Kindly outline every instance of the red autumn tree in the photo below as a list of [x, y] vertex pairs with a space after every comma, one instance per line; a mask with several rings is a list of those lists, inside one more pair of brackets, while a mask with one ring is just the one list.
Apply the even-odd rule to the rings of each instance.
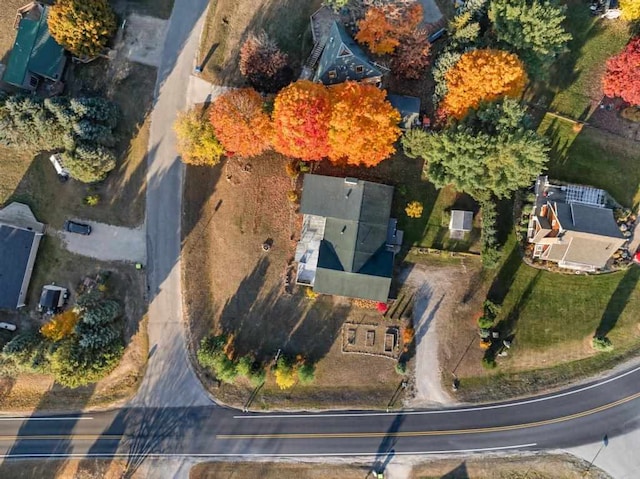
[[403, 38], [396, 50], [391, 65], [393, 71], [400, 76], [409, 79], [419, 79], [422, 74], [428, 66], [430, 61], [429, 55], [431, 46], [428, 40], [428, 35], [426, 30], [422, 29], [418, 29]]
[[386, 92], [371, 85], [352, 82], [347, 82], [330, 87], [332, 101], [332, 108], [329, 133], [329, 144], [330, 148], [329, 157], [332, 161], [345, 161], [350, 164], [372, 167], [376, 165], [395, 152], [394, 144], [400, 134], [400, 130], [397, 125], [400, 120], [400, 115], [390, 104], [386, 99]]
[[392, 54], [403, 38], [416, 30], [423, 17], [423, 9], [419, 3], [414, 3], [409, 6], [403, 5], [388, 4], [382, 7], [372, 7], [368, 9], [364, 17], [358, 24], [358, 32], [354, 38], [360, 43], [367, 44], [372, 53], [379, 54]]
[[274, 102], [273, 119], [273, 126], [274, 130], [273, 143], [274, 149], [284, 155], [307, 160], [319, 160], [329, 155], [328, 135], [331, 112], [331, 102], [328, 90], [324, 85], [304, 80], [296, 82], [281, 90]]
[[281, 51], [276, 42], [268, 36], [266, 32], [263, 31], [257, 35], [250, 33], [240, 50], [239, 67], [241, 74], [246, 77], [251, 85], [261, 91], [275, 92], [290, 82], [290, 69], [287, 65], [287, 55]]
[[633, 105], [640, 105], [640, 36], [631, 40], [631, 41], [621, 53], [610, 58], [607, 62], [607, 67], [605, 75], [603, 79], [603, 87], [605, 95], [612, 97], [619, 97]]
[[272, 129], [269, 115], [264, 112], [262, 97], [254, 89], [247, 88], [245, 89], [232, 90], [218, 97], [211, 106], [210, 117], [217, 138], [229, 154], [236, 154], [243, 157], [252, 157], [260, 154], [270, 147]]
[[515, 54], [493, 49], [479, 49], [463, 54], [460, 59], [445, 75], [447, 93], [441, 105], [441, 111], [458, 119], [464, 118], [470, 108], [477, 108], [482, 102], [495, 100], [505, 96], [514, 97], [521, 95], [527, 82], [527, 77], [523, 63]]

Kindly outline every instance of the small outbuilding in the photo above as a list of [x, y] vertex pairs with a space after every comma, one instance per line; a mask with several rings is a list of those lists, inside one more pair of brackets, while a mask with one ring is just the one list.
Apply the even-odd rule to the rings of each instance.
[[68, 289], [52, 284], [50, 285], [45, 285], [42, 290], [38, 307], [38, 310], [50, 313], [56, 313], [63, 307], [65, 302], [68, 297]]
[[387, 98], [391, 105], [400, 113], [401, 119], [399, 126], [403, 130], [408, 130], [419, 125], [420, 125], [420, 111], [421, 103], [419, 98], [411, 96], [391, 94], [388, 94]]
[[455, 239], [463, 239], [465, 234], [472, 230], [473, 222], [473, 211], [452, 210], [449, 224], [450, 238]]

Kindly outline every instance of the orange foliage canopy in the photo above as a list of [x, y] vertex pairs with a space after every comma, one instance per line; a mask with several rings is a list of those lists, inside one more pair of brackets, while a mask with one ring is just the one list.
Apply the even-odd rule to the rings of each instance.
[[40, 330], [43, 336], [54, 341], [59, 341], [70, 335], [74, 330], [75, 326], [79, 319], [77, 314], [72, 310], [68, 310], [64, 312], [56, 315], [52, 319], [52, 320], [43, 325]]
[[443, 112], [458, 119], [464, 118], [470, 108], [477, 108], [482, 102], [495, 100], [505, 96], [518, 97], [523, 92], [527, 82], [527, 77], [523, 63], [515, 54], [493, 49], [480, 49], [463, 54], [459, 61], [445, 74], [447, 93], [441, 105]]
[[332, 101], [332, 110], [329, 133], [329, 144], [330, 148], [329, 157], [331, 161], [344, 161], [354, 165], [375, 166], [390, 155], [395, 152], [394, 144], [400, 134], [400, 130], [397, 125], [400, 120], [400, 114], [385, 100], [386, 92], [370, 85], [353, 82], [347, 82], [330, 87]]
[[392, 15], [384, 8], [372, 7], [367, 10], [364, 18], [358, 24], [358, 32], [354, 38], [360, 43], [367, 44], [372, 53], [379, 54], [388, 54], [393, 53], [403, 37], [410, 34], [417, 28], [423, 17], [423, 7], [418, 3], [414, 3], [409, 7], [402, 10], [401, 14], [397, 15]]
[[324, 85], [304, 80], [293, 83], [281, 91], [276, 98], [274, 103], [273, 120], [274, 133], [273, 142], [274, 149], [284, 155], [305, 160], [319, 160], [329, 155], [328, 133], [331, 114], [331, 102], [329, 93]]
[[268, 114], [264, 112], [262, 97], [254, 90], [249, 88], [230, 91], [218, 97], [211, 106], [210, 119], [218, 139], [229, 155], [234, 154], [244, 157], [250, 157], [258, 155], [269, 148], [272, 134], [271, 123]]

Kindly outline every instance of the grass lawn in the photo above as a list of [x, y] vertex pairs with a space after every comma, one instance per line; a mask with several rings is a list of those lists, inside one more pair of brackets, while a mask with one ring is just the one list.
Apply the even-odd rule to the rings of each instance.
[[240, 48], [249, 33], [264, 30], [275, 40], [283, 51], [288, 54], [290, 64], [295, 72], [299, 69], [312, 48], [312, 39], [310, 25], [310, 15], [321, 6], [321, 0], [269, 0], [258, 2], [254, 0], [212, 0], [203, 32], [200, 47], [200, 58], [204, 78], [214, 83], [228, 85], [242, 85], [244, 82], [238, 70], [238, 57]]
[[606, 67], [606, 59], [622, 50], [630, 37], [628, 25], [620, 20], [603, 20], [591, 15], [587, 4], [579, 0], [566, 0], [567, 14], [566, 28], [573, 36], [573, 40], [568, 44], [569, 51], [557, 61], [551, 77], [551, 90], [555, 94], [550, 109], [577, 119], [586, 119], [602, 97], [601, 79]]
[[590, 185], [605, 189], [620, 203], [628, 207], [636, 207], [640, 202], [640, 145], [636, 142], [595, 128], [585, 127], [578, 133], [574, 131], [572, 123], [547, 114], [539, 126], [538, 131], [552, 139], [552, 159], [549, 165], [549, 176], [554, 179]]

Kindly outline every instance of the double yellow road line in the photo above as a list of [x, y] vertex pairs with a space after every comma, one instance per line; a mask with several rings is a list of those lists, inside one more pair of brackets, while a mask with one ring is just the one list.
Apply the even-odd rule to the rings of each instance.
[[364, 438], [392, 438], [454, 435], [492, 433], [525, 429], [550, 425], [573, 420], [599, 413], [634, 400], [640, 398], [640, 392], [611, 403], [585, 411], [561, 417], [534, 422], [513, 425], [466, 429], [425, 431], [389, 432], [333, 433], [292, 433], [270, 434], [257, 434], [217, 435], [216, 439], [224, 440], [289, 439], [341, 439]]

